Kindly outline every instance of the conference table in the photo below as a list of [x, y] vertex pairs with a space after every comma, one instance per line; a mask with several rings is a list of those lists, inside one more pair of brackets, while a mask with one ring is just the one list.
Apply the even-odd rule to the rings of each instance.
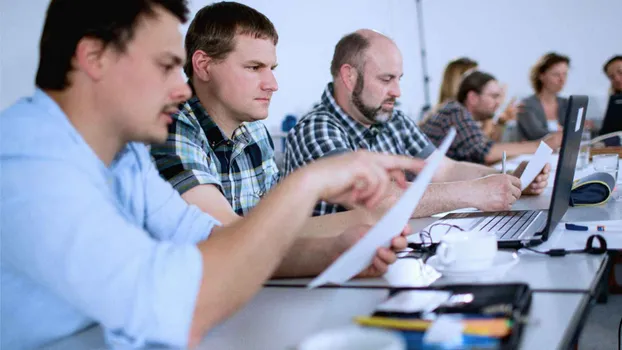
[[[389, 290], [385, 288], [319, 288], [311, 290], [295, 287], [265, 287], [241, 310], [225, 322], [211, 330], [197, 349], [246, 349], [250, 350], [279, 349], [295, 349], [297, 344], [310, 335], [326, 330], [345, 327], [352, 327], [352, 317], [362, 315], [369, 315], [380, 302], [387, 298]], [[590, 295], [582, 293], [544, 293], [534, 293], [532, 303], [532, 311], [525, 327], [521, 348], [526, 349], [551, 349], [568, 348], [577, 336], [575, 330], [581, 327], [590, 302]], [[92, 327], [72, 337], [44, 348], [47, 350], [84, 349], [106, 349], [101, 327]]]
[[[389, 273], [382, 278], [354, 279], [339, 286], [326, 286], [314, 289], [305, 288], [310, 279], [281, 279], [267, 281], [264, 288], [244, 307], [230, 318], [210, 331], [200, 344], [199, 349], [294, 349], [304, 338], [324, 330], [345, 327], [353, 327], [353, 317], [370, 314], [379, 303], [387, 298], [392, 288], [401, 287], [422, 287], [417, 278], [412, 278], [415, 259], [400, 259], [390, 267]], [[591, 306], [605, 287], [604, 278], [609, 268], [607, 254], [601, 255], [576, 254], [563, 257], [551, 257], [519, 251], [519, 262], [506, 273], [491, 280], [474, 278], [466, 283], [508, 283], [519, 282], [529, 284], [534, 292], [530, 315], [524, 330], [520, 349], [567, 349], [576, 343]], [[622, 220], [622, 200], [611, 200], [605, 204], [595, 207], [569, 208], [561, 222], [596, 222], [606, 220]], [[72, 349], [102, 349], [106, 347], [101, 327], [94, 326], [80, 333], [44, 348], [49, 350]], [[585, 233], [565, 230], [560, 224], [547, 242], [536, 248], [542, 250], [554, 248], [570, 248], [584, 246]], [[548, 209], [552, 190], [550, 185], [541, 196], [523, 197], [512, 207], [516, 210], [529, 209]], [[434, 222], [438, 217], [411, 220], [410, 224], [415, 232]], [[611, 248], [622, 249], [622, 239], [613, 236], [607, 238]], [[456, 283], [450, 279], [440, 277], [432, 286]]]

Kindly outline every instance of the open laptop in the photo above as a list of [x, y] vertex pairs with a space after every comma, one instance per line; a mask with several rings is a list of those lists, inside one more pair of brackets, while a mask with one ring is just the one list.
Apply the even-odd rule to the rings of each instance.
[[[562, 142], [549, 210], [537, 210], [490, 212], [453, 213], [446, 215], [435, 223], [446, 223], [458, 226], [464, 230], [485, 231], [494, 232], [497, 236], [499, 248], [512, 248], [516, 249], [526, 246], [531, 246], [539, 244], [547, 240], [569, 207], [570, 192], [572, 187], [588, 100], [587, 96], [571, 96], [565, 119]], [[431, 233], [433, 242], [438, 242], [441, 238], [436, 234], [443, 234], [447, 230], [442, 227], [435, 227]]]
[[[609, 133], [622, 131], [622, 94], [617, 94], [610, 97], [607, 109], [599, 135], [604, 135]], [[611, 146], [619, 145], [619, 139], [610, 140], [618, 144], [611, 144]], [[605, 143], [609, 146], [608, 142], [606, 140]]]

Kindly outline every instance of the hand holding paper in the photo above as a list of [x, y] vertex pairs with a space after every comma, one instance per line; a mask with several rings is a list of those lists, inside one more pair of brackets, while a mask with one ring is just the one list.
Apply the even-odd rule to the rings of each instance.
[[545, 142], [541, 142], [538, 148], [532, 158], [527, 165], [520, 176], [521, 186], [521, 191], [525, 191], [527, 188], [536, 178], [541, 172], [549, 161], [550, 161], [553, 151]]
[[313, 288], [328, 283], [341, 284], [353, 277], [370, 264], [375, 254], [376, 249], [382, 246], [388, 246], [392, 238], [400, 234], [403, 228], [408, 222], [439, 165], [452, 142], [456, 134], [455, 129], [452, 128], [443, 142], [436, 152], [428, 158], [426, 166], [397, 202], [376, 224], [366, 235], [342, 255], [320, 275], [309, 283], [308, 287]]

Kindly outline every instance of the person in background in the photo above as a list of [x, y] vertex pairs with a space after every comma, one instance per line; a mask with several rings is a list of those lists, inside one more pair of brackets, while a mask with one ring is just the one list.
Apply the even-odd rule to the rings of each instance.
[[[53, 0], [48, 7], [40, 43], [39, 65], [34, 96], [22, 99], [0, 113], [1, 220], [0, 349], [38, 348], [100, 323], [113, 348], [186, 348], [196, 346], [207, 332], [247, 303], [280, 266], [293, 270], [325, 269], [365, 231], [345, 231], [349, 239], [336, 242], [333, 252], [317, 251], [312, 260], [301, 262], [293, 250], [303, 251], [306, 247], [295, 247], [295, 240], [318, 200], [336, 201], [351, 206], [376, 207], [396, 183], [406, 187], [404, 171], [417, 172], [424, 166], [422, 160], [363, 152], [352, 153], [316, 162], [280, 182], [249, 215], [228, 226], [219, 226], [217, 219], [186, 203], [170, 185], [159, 176], [145, 145], [164, 142], [177, 106], [192, 94], [180, 71], [185, 58], [180, 29], [189, 12], [184, 0]], [[396, 258], [392, 250], [382, 247], [361, 275], [381, 275]], [[392, 239], [394, 249], [406, 247], [405, 236]]]
[[459, 86], [465, 74], [469, 71], [475, 70], [478, 66], [478, 62], [466, 57], [460, 57], [460, 58], [450, 61], [445, 68], [440, 88], [438, 101], [435, 107], [437, 111], [439, 109], [446, 103], [456, 99]]
[[[609, 95], [618, 95], [622, 94], [622, 55], [616, 55], [609, 59], [603, 66], [603, 70], [610, 82]], [[606, 118], [617, 118], [620, 116], [610, 115], [605, 115], [605, 119], [603, 119], [601, 128], [598, 133], [600, 135], [608, 134], [615, 131], [617, 131], [611, 127], [616, 124]], [[621, 141], [620, 137], [611, 137], [603, 141], [604, 145], [609, 146], [619, 146]]]
[[558, 96], [566, 82], [570, 63], [570, 59], [567, 57], [554, 52], [543, 55], [532, 68], [530, 74], [530, 79], [534, 94], [522, 100], [517, 119], [519, 136], [521, 140], [537, 140], [541, 139], [550, 133], [560, 131], [568, 105], [568, 99]]
[[[392, 39], [372, 30], [362, 29], [344, 36], [336, 45], [330, 69], [333, 80], [325, 87], [320, 103], [304, 116], [288, 134], [285, 161], [287, 173], [323, 158], [362, 149], [385, 153], [400, 154], [425, 159], [437, 149], [411, 119], [395, 107], [395, 101], [401, 96], [400, 79], [403, 74], [403, 64], [401, 52]], [[427, 216], [460, 208], [474, 207], [484, 211], [509, 209], [521, 194], [519, 177], [524, 169], [524, 164], [511, 174], [500, 174], [498, 170], [477, 164], [456, 161], [444, 158], [413, 215], [418, 216]], [[314, 215], [322, 215], [349, 210], [345, 207], [324, 201], [316, 206]], [[541, 193], [547, 182], [548, 168], [529, 187], [528, 193]]]
[[[534, 153], [539, 145], [540, 141], [530, 141], [507, 143], [498, 143], [486, 136], [479, 123], [493, 118], [495, 111], [499, 108], [502, 97], [502, 89], [496, 79], [490, 74], [478, 71], [474, 71], [467, 74], [460, 84], [456, 101], [452, 101], [445, 104], [442, 109], [432, 116], [420, 128], [432, 142], [438, 146], [451, 127], [455, 127], [458, 131], [456, 137], [447, 153], [448, 157], [458, 161], [464, 161], [485, 164], [491, 164], [501, 160], [504, 150], [509, 157]], [[547, 136], [543, 139], [553, 150], [561, 146], [561, 132]]]
[[[461, 81], [467, 73], [478, 68], [478, 62], [467, 57], [461, 57], [449, 62], [445, 68], [439, 94], [438, 104], [429, 112], [425, 116], [421, 124], [422, 125], [427, 121], [429, 117], [435, 114], [448, 102], [455, 101]], [[514, 104], [515, 98], [508, 105], [508, 106], [499, 116], [498, 120], [495, 122], [492, 118], [477, 122], [481, 127], [485, 135], [489, 138], [495, 141], [499, 141], [503, 135], [505, 128], [505, 124], [509, 121], [514, 119], [516, 115], [516, 107]], [[502, 101], [505, 95], [506, 88], [504, 85]]]
[[622, 55], [616, 55], [607, 61], [603, 66], [603, 70], [610, 82], [610, 86], [609, 93], [611, 95], [618, 94], [622, 94]]

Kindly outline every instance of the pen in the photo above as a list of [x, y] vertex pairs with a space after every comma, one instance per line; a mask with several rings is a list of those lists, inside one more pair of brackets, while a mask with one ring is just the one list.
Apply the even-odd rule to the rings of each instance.
[[617, 224], [607, 225], [582, 225], [567, 223], [565, 225], [566, 230], [577, 231], [596, 231], [600, 232], [611, 231], [618, 231], [622, 232], [622, 224], [615, 225]]
[[507, 156], [506, 151], [503, 151], [502, 158], [502, 174], [506, 174], [506, 158]]

